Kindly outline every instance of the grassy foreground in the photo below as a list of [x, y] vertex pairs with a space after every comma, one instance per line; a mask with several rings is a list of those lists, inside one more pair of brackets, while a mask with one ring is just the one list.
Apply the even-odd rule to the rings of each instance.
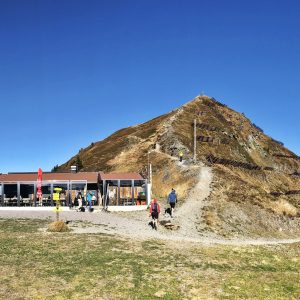
[[63, 233], [46, 233], [37, 230], [51, 223], [45, 220], [0, 220], [0, 299], [166, 299], [300, 299], [300, 244], [258, 247], [207, 246], [156, 241], [135, 241], [107, 235]]

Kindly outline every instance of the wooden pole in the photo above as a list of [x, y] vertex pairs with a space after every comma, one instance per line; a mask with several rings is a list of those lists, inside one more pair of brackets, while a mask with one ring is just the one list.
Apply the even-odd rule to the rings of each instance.
[[56, 200], [56, 221], [59, 221], [59, 208], [60, 210], [59, 200]]

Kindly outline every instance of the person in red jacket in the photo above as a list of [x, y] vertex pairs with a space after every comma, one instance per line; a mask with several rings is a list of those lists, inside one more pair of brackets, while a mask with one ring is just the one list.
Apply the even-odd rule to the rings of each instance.
[[152, 217], [152, 226], [156, 231], [157, 229], [157, 222], [160, 212], [160, 207], [159, 203], [158, 203], [156, 198], [155, 197], [151, 203], [150, 208], [150, 215], [148, 215]]

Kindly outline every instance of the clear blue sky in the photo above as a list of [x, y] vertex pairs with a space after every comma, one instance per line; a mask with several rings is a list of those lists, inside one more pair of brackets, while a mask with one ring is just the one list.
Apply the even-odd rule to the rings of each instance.
[[118, 129], [146, 121], [180, 106], [203, 92], [225, 103], [237, 111], [242, 112], [272, 137], [281, 141], [294, 152], [300, 155], [300, 126], [298, 126], [300, 100], [300, 5], [298, 1], [242, 1], [140, 0], [87, 0], [8, 0], [0, 2], [0, 83], [1, 115], [0, 172], [17, 171], [35, 171], [40, 167], [44, 170], [50, 170], [54, 165], [62, 163], [92, 142], [99, 141]]

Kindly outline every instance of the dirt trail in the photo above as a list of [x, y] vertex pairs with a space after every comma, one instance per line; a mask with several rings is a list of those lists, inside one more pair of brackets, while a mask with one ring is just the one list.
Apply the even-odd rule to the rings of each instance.
[[211, 191], [210, 189], [210, 185], [212, 181], [212, 172], [211, 168], [202, 166], [201, 165], [199, 173], [199, 180], [195, 187], [191, 191], [187, 199], [182, 206], [178, 208], [174, 215], [176, 216], [176, 221], [180, 226], [178, 233], [185, 236], [190, 236], [199, 237], [199, 232], [196, 230], [195, 221], [201, 223], [201, 212], [204, 205], [204, 201], [209, 195]]

